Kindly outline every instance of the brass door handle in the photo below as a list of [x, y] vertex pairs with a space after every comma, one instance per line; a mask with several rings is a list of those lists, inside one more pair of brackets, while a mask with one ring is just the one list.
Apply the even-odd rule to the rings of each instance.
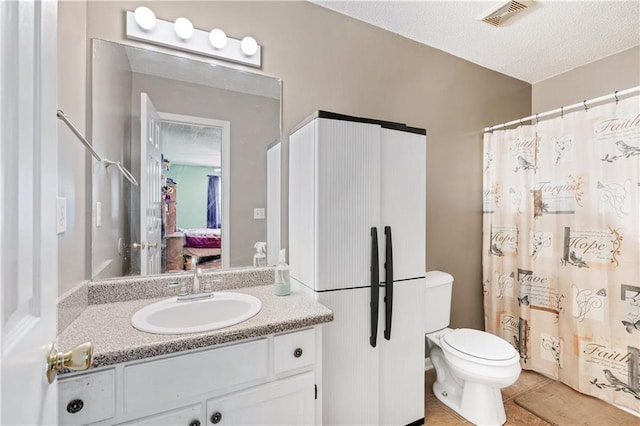
[[147, 243], [147, 248], [157, 248], [158, 246], [157, 242], [153, 242], [155, 243]]
[[54, 344], [50, 344], [49, 353], [47, 357], [47, 369], [46, 374], [48, 383], [53, 383], [57, 373], [64, 368], [72, 370], [86, 370], [91, 366], [93, 353], [93, 346], [91, 342], [87, 342], [79, 345], [67, 352], [58, 352]]
[[137, 243], [135, 242], [131, 244], [131, 247], [135, 249], [142, 248], [142, 249], [146, 248], [146, 243]]

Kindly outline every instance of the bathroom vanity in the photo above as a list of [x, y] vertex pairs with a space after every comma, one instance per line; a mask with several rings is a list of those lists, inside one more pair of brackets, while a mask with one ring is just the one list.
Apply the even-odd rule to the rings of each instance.
[[187, 425], [224, 424], [228, 425], [265, 424], [321, 424], [321, 402], [318, 398], [318, 388], [321, 384], [322, 323], [331, 321], [333, 317], [330, 310], [301, 294], [294, 293], [286, 297], [273, 296], [271, 286], [265, 285], [232, 290], [256, 296], [264, 305], [258, 315], [240, 324], [211, 332], [177, 335], [160, 335], [141, 332], [130, 326], [131, 315], [142, 307], [154, 302], [157, 298], [91, 305], [59, 335], [58, 343], [66, 348], [86, 339], [94, 343], [94, 357], [91, 370], [81, 373], [64, 372], [59, 377], [59, 424], [182, 424]]

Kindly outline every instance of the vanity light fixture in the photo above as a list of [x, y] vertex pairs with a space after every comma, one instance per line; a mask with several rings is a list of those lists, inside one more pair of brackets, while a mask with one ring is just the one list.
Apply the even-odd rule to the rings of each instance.
[[174, 25], [174, 29], [179, 38], [184, 41], [188, 40], [192, 37], [194, 33], [194, 29], [193, 25], [189, 19], [182, 17], [180, 17], [175, 20]]
[[145, 31], [150, 31], [154, 29], [156, 25], [156, 17], [153, 11], [147, 7], [141, 6], [136, 8], [134, 12], [135, 20], [139, 27]]
[[126, 34], [128, 38], [180, 50], [199, 54], [259, 68], [261, 67], [261, 47], [253, 37], [247, 36], [241, 40], [228, 37], [223, 30], [216, 28], [210, 31], [201, 30], [194, 28], [190, 20], [184, 17], [180, 17], [173, 22], [157, 19], [152, 11], [145, 7], [138, 7], [134, 12], [126, 11]]
[[241, 49], [244, 54], [248, 56], [252, 56], [257, 52], [258, 46], [257, 42], [254, 38], [250, 36], [247, 36], [242, 39], [241, 44]]
[[223, 49], [227, 44], [227, 37], [223, 30], [217, 28], [212, 30], [209, 34], [209, 40], [212, 46], [217, 49]]

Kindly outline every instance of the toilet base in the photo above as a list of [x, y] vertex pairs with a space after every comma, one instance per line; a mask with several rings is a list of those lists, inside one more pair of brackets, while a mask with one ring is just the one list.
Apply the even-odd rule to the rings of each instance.
[[506, 415], [500, 390], [476, 383], [471, 383], [467, 382], [462, 390], [462, 395], [455, 390], [448, 389], [440, 383], [435, 382], [433, 386], [433, 392], [437, 399], [463, 417], [476, 425], [497, 426], [503, 425], [506, 421]]
[[433, 346], [431, 350], [431, 360], [436, 370], [436, 380], [433, 385], [433, 392], [437, 399], [469, 421], [477, 425], [497, 426], [502, 425], [506, 422], [506, 417], [500, 387], [466, 380], [462, 380], [454, 375], [445, 361], [441, 348]]

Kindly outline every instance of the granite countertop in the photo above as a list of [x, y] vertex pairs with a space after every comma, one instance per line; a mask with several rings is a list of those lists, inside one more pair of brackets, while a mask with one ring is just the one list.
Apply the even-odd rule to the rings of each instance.
[[63, 348], [70, 348], [87, 341], [93, 342], [94, 350], [92, 368], [101, 367], [161, 355], [199, 348], [308, 327], [332, 321], [333, 317], [332, 311], [304, 294], [294, 291], [288, 296], [274, 296], [272, 285], [239, 288], [231, 291], [253, 295], [262, 301], [262, 309], [257, 315], [239, 324], [210, 332], [176, 335], [159, 335], [139, 331], [131, 325], [130, 320], [134, 313], [144, 306], [168, 297], [135, 300], [89, 305], [58, 337], [57, 346]]

